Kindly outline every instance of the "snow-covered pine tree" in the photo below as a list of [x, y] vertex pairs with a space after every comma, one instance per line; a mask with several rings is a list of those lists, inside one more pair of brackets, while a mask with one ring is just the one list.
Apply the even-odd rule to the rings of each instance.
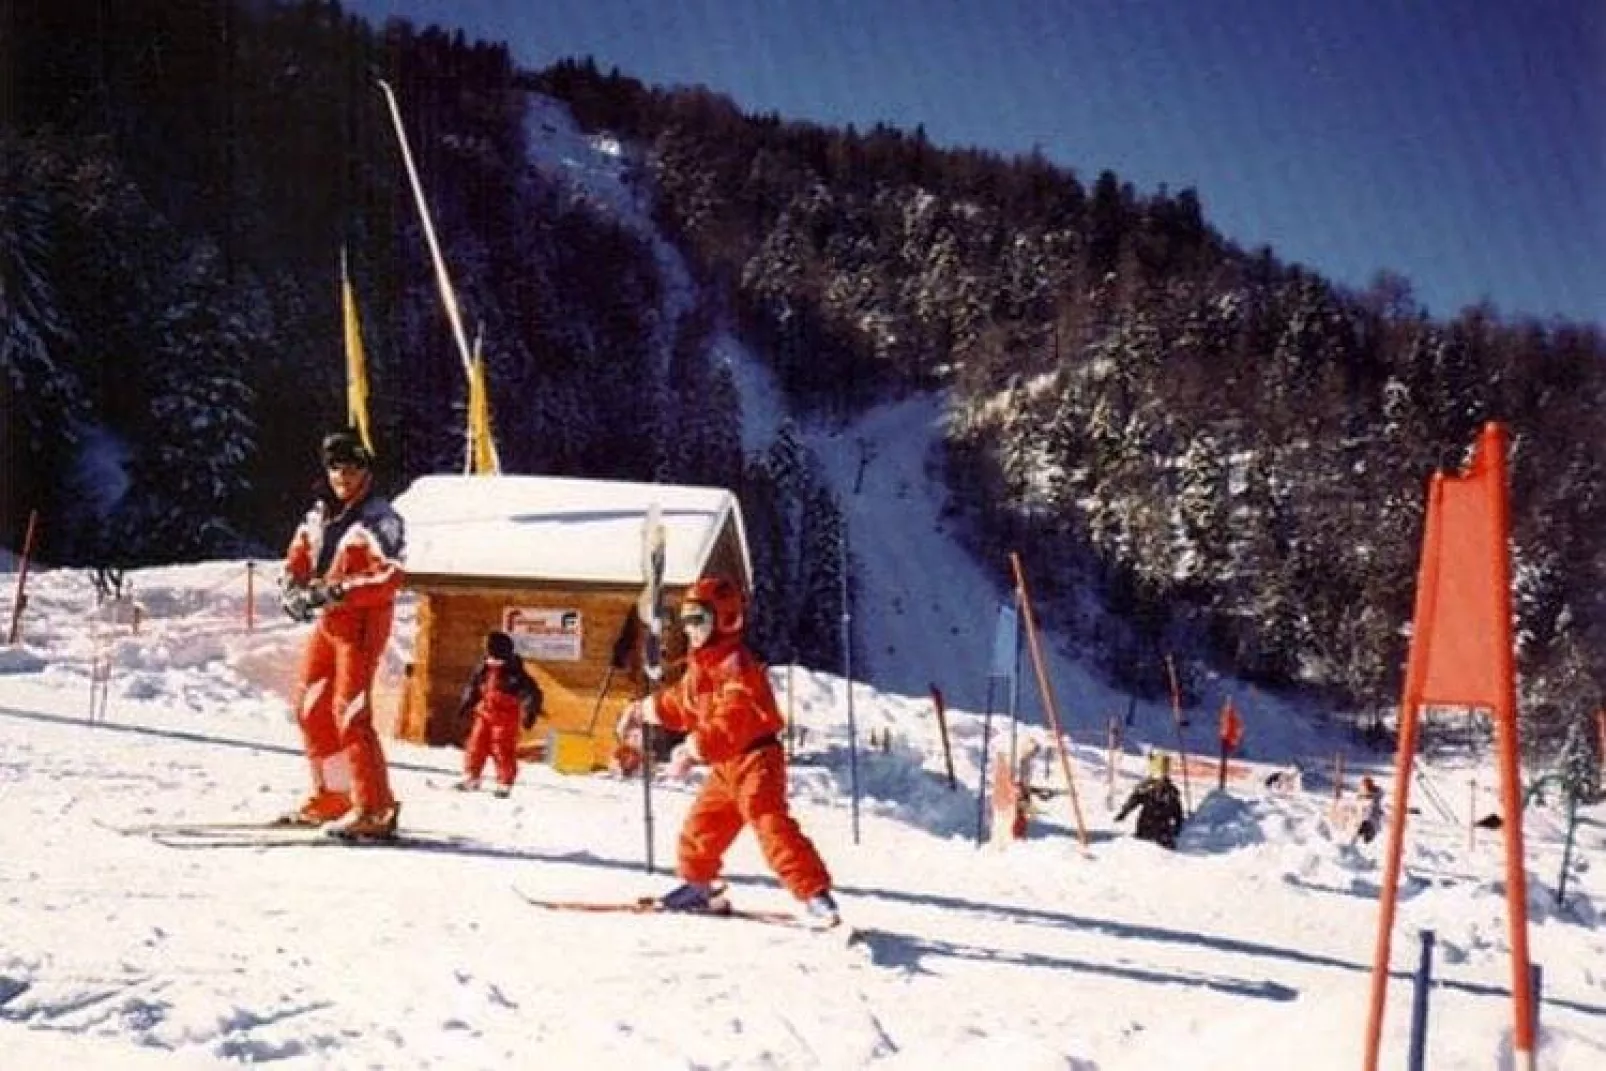
[[1601, 773], [1602, 759], [1596, 753], [1592, 741], [1594, 734], [1590, 716], [1586, 716], [1572, 722], [1559, 760], [1557, 772], [1564, 792], [1569, 800], [1579, 805], [1591, 803], [1600, 798], [1602, 792]]
[[789, 551], [784, 513], [773, 476], [761, 456], [748, 461], [741, 486], [740, 499], [754, 573], [754, 585], [745, 634], [746, 641], [766, 662], [790, 661], [793, 657], [786, 577], [790, 574]]
[[807, 488], [802, 506], [802, 526], [794, 616], [794, 645], [800, 661], [810, 666], [831, 667], [843, 664], [841, 619], [844, 584], [841, 546], [844, 535], [841, 511], [835, 497], [821, 481], [816, 480]]
[[243, 376], [265, 344], [253, 316], [233, 299], [241, 290], [226, 286], [216, 248], [203, 241], [191, 249], [176, 273], [171, 302], [157, 323], [158, 348], [140, 366], [150, 416], [130, 467], [133, 480], [127, 500], [119, 509], [119, 537], [126, 553], [137, 560], [238, 553], [242, 548], [231, 512], [248, 489], [247, 464], [255, 450], [252, 393]]

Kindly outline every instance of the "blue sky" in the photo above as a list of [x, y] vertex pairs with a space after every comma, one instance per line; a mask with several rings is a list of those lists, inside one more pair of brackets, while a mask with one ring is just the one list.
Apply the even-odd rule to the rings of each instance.
[[519, 62], [532, 68], [581, 54], [654, 85], [705, 85], [748, 109], [832, 124], [923, 126], [936, 144], [1018, 153], [1037, 147], [1089, 183], [1106, 167], [1141, 190], [1196, 188], [1213, 225], [1246, 248], [1269, 243], [1283, 260], [1303, 263], [1340, 283], [1362, 286], [1381, 268], [1404, 274], [1434, 317], [1445, 318], [1487, 296], [1506, 317], [1529, 315], [1606, 323], [1606, 3], [1594, 0], [675, 0], [349, 0], [347, 7], [380, 23], [391, 14], [508, 42]]

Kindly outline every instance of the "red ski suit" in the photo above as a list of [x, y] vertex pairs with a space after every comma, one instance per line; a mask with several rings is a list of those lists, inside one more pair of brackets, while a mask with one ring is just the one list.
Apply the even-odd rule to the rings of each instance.
[[464, 770], [466, 778], [478, 782], [488, 758], [494, 761], [498, 783], [503, 786], [513, 786], [517, 773], [517, 750], [522, 724], [533, 724], [538, 700], [533, 683], [522, 668], [510, 666], [495, 658], [486, 658], [469, 687], [464, 706], [473, 712], [474, 722], [465, 746]]
[[723, 856], [744, 825], [752, 827], [768, 865], [792, 895], [803, 901], [829, 889], [832, 880], [817, 851], [788, 811], [786, 759], [778, 735], [785, 726], [764, 669], [735, 635], [722, 635], [690, 653], [686, 672], [677, 684], [665, 690], [654, 700], [658, 720], [668, 729], [689, 732], [697, 751], [711, 770], [687, 817], [678, 841], [678, 871], [687, 882], [711, 882], [720, 875]]
[[373, 725], [370, 692], [372, 680], [392, 628], [395, 595], [401, 583], [402, 521], [383, 498], [365, 492], [329, 519], [322, 503], [315, 506], [293, 536], [285, 563], [286, 574], [296, 585], [318, 580], [344, 589], [344, 596], [324, 607], [305, 646], [293, 700], [311, 770], [314, 793], [345, 793], [360, 812], [381, 813], [394, 805], [385, 760]]

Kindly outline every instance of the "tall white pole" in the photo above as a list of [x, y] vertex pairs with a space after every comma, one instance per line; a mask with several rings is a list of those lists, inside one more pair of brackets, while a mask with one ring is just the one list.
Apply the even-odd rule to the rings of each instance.
[[425, 237], [431, 253], [437, 281], [443, 303], [460, 355], [466, 378], [471, 375], [471, 352], [454, 292], [436, 235], [419, 177], [413, 159], [396, 97], [388, 83], [382, 79], [376, 79], [378, 85], [385, 94], [400, 146], [404, 164], [411, 184]]

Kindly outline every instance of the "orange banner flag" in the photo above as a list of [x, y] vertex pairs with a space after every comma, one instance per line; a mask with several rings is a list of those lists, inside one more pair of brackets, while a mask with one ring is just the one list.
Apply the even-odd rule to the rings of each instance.
[[1431, 569], [1435, 580], [1418, 590], [1417, 627], [1426, 629], [1425, 643], [1419, 651], [1414, 637], [1412, 659], [1420, 658], [1420, 701], [1430, 705], [1471, 706], [1501, 711], [1507, 706], [1503, 670], [1511, 656], [1503, 472], [1495, 453], [1504, 446], [1486, 434], [1479, 439], [1471, 463], [1461, 476], [1435, 476], [1437, 494], [1430, 495], [1427, 534], [1423, 549], [1424, 573]]

